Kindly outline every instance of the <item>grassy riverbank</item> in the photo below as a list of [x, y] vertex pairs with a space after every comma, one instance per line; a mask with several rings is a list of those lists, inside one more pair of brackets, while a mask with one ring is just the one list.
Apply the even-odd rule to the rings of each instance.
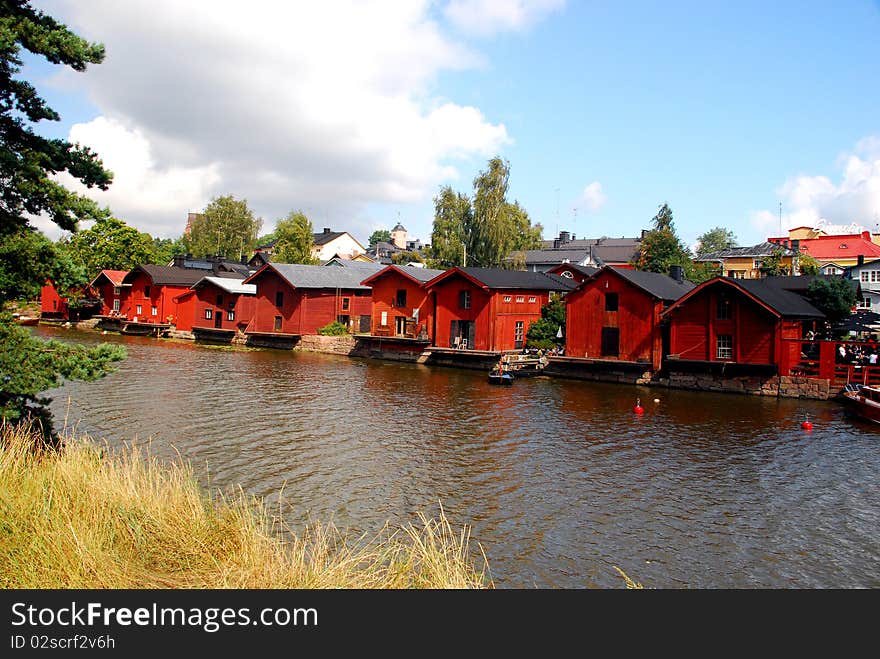
[[63, 452], [34, 453], [32, 437], [25, 431], [2, 427], [0, 437], [0, 588], [491, 588], [487, 574], [474, 565], [467, 531], [455, 532], [445, 516], [397, 529], [384, 529], [372, 538], [347, 538], [331, 525], [314, 525], [301, 534], [281, 533], [268, 510], [242, 494], [234, 499], [211, 499], [201, 490], [188, 464], [163, 464], [132, 449], [110, 454], [85, 438], [67, 439]]

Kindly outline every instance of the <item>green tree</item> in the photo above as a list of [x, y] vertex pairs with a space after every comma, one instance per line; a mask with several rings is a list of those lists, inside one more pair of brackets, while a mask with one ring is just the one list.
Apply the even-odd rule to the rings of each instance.
[[205, 209], [192, 223], [190, 234], [183, 239], [188, 252], [197, 257], [219, 254], [231, 258], [239, 258], [243, 255], [250, 254], [257, 243], [262, 220], [254, 217], [253, 213], [248, 206], [246, 200], [236, 200], [231, 194], [214, 198]]
[[418, 263], [425, 263], [425, 258], [417, 251], [399, 251], [391, 255], [391, 260], [393, 264], [402, 265], [415, 262]]
[[432, 236], [433, 257], [447, 266], [462, 265], [484, 267], [494, 267], [509, 266], [511, 262], [508, 258], [512, 251], [534, 248], [541, 244], [541, 229], [540, 225], [532, 226], [527, 212], [516, 201], [512, 203], [507, 200], [509, 180], [509, 163], [498, 157], [490, 159], [486, 170], [480, 172], [473, 181], [474, 193], [472, 198], [456, 192], [449, 186], [443, 187], [435, 200], [435, 215]]
[[693, 269], [692, 262], [689, 251], [678, 237], [675, 231], [672, 212], [668, 205], [664, 203], [652, 220], [654, 228], [646, 233], [640, 244], [639, 249], [632, 264], [639, 270], [668, 274], [672, 265], [682, 266], [686, 272]]
[[802, 275], [819, 275], [821, 265], [818, 260], [806, 253], [801, 253], [797, 258], [799, 273]]
[[839, 276], [826, 277], [822, 276], [817, 276], [807, 289], [807, 296], [811, 303], [826, 316], [827, 320], [833, 324], [850, 316], [857, 302], [855, 289], [852, 281]]
[[548, 303], [542, 307], [541, 313], [542, 317], [530, 326], [527, 333], [527, 348], [550, 349], [563, 342], [558, 336], [561, 327], [564, 333], [566, 320], [565, 304], [559, 295], [553, 295]]
[[[83, 274], [31, 225], [29, 218], [44, 213], [63, 230], [75, 232], [79, 221], [101, 219], [108, 214], [91, 200], [64, 188], [53, 176], [65, 171], [87, 187], [107, 188], [113, 178], [95, 154], [85, 147], [37, 135], [32, 128], [41, 121], [60, 119], [28, 82], [16, 78], [22, 63], [19, 55], [22, 48], [51, 62], [84, 72], [88, 64], [103, 61], [104, 46], [87, 42], [25, 0], [2, 0], [0, 19], [0, 211], [0, 309], [19, 297], [31, 297], [47, 277], [56, 278], [62, 288]], [[37, 339], [25, 328], [13, 324], [7, 312], [0, 319], [0, 416], [10, 424], [34, 419], [48, 439], [52, 433], [48, 399], [39, 394], [59, 385], [62, 378], [92, 380], [106, 374], [125, 353], [121, 347], [103, 344], [93, 348]]]
[[391, 243], [391, 234], [389, 230], [385, 229], [380, 230], [376, 230], [370, 235], [369, 240], [369, 246], [373, 247], [380, 242], [384, 242]]
[[276, 242], [273, 255], [273, 260], [282, 263], [306, 264], [313, 265], [319, 264], [319, 260], [311, 256], [311, 252], [314, 242], [314, 233], [312, 223], [302, 211], [292, 211], [286, 219], [278, 221], [275, 232]]
[[153, 239], [149, 234], [140, 232], [117, 218], [107, 217], [99, 219], [90, 229], [76, 231], [66, 242], [66, 247], [72, 258], [84, 267], [88, 273], [93, 274], [102, 269], [129, 270], [139, 265], [152, 262], [156, 252], [156, 247]]
[[696, 255], [699, 257], [712, 253], [732, 248], [737, 246], [737, 240], [735, 234], [731, 230], [720, 227], [716, 227], [698, 236], [699, 245], [696, 250]]
[[790, 268], [784, 263], [785, 251], [781, 248], [774, 248], [769, 256], [764, 257], [758, 269], [759, 273], [764, 277], [771, 276], [782, 276], [790, 274]]

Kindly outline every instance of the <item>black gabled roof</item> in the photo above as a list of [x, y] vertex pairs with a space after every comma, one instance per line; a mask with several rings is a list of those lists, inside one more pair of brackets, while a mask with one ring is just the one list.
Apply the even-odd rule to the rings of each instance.
[[345, 232], [323, 231], [322, 232], [313, 234], [314, 242], [315, 246], [320, 246], [325, 244], [331, 241], [340, 236], [344, 235]]
[[797, 253], [785, 246], [765, 241], [756, 245], [743, 247], [733, 247], [705, 254], [694, 259], [696, 261], [715, 261], [726, 258], [737, 258], [764, 257], [772, 255], [774, 250], [781, 250], [784, 256], [793, 256]]
[[565, 278], [554, 276], [541, 272], [510, 270], [499, 268], [479, 268], [465, 267], [458, 270], [482, 283], [491, 289], [525, 289], [559, 291], [566, 291], [571, 289], [571, 282]]
[[[556, 282], [559, 286], [559, 291], [571, 291], [578, 287], [579, 284], [572, 279], [553, 273], [544, 272], [543, 274]], [[578, 266], [578, 268], [582, 271], [587, 268]], [[598, 271], [594, 268], [589, 268], [594, 271]]]
[[175, 267], [146, 264], [135, 267], [123, 278], [123, 283], [131, 283], [135, 278], [139, 272], [144, 272], [150, 277], [154, 285], [165, 285], [192, 286], [206, 275], [203, 270], [181, 268]]
[[687, 280], [679, 281], [667, 275], [659, 273], [635, 270], [611, 266], [604, 268], [611, 271], [660, 300], [673, 302], [695, 288], [696, 284]]
[[[767, 285], [775, 287], [805, 295], [810, 285], [817, 279], [828, 279], [842, 276], [840, 275], [800, 275], [798, 276], [773, 276], [762, 279]], [[860, 280], [843, 277], [854, 289], [858, 296], [861, 294]]]
[[784, 317], [809, 318], [825, 318], [824, 314], [813, 306], [806, 298], [790, 289], [784, 288], [779, 279], [799, 279], [799, 277], [791, 277], [789, 278], [738, 279], [723, 278], [733, 282], [738, 285], [768, 306]]

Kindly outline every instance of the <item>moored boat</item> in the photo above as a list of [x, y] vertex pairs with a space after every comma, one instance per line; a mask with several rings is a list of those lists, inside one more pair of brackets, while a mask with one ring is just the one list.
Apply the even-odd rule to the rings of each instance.
[[31, 326], [39, 324], [39, 318], [30, 316], [22, 315], [14, 312], [13, 317], [13, 321], [18, 324], [23, 325]]
[[501, 356], [501, 363], [507, 371], [518, 377], [524, 377], [540, 375], [549, 361], [544, 355], [526, 354], [508, 353]]
[[503, 370], [493, 369], [488, 376], [488, 381], [490, 384], [511, 385], [514, 378], [512, 374]]
[[863, 419], [871, 421], [875, 423], [880, 423], [880, 388], [866, 385], [857, 385], [849, 384], [840, 394], [842, 399], [850, 413]]

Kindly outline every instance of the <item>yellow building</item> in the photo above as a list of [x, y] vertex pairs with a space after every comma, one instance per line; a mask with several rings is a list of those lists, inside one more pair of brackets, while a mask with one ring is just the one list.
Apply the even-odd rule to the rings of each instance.
[[764, 260], [772, 254], [774, 250], [782, 250], [782, 264], [787, 270], [788, 274], [796, 273], [797, 254], [792, 249], [766, 242], [758, 245], [747, 247], [736, 247], [711, 253], [695, 258], [696, 262], [705, 262], [718, 264], [724, 276], [740, 279], [757, 279], [762, 277], [760, 268]]

